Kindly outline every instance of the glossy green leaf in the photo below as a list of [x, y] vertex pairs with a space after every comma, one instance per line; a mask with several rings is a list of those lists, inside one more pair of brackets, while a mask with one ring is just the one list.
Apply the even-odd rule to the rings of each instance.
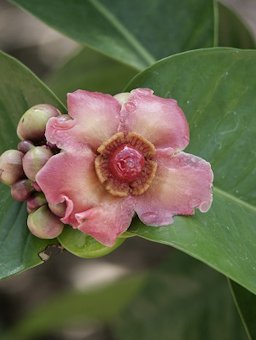
[[8, 277], [43, 262], [41, 259], [39, 254], [46, 248], [48, 244], [53, 243], [55, 241], [48, 242], [50, 241], [41, 240], [35, 237], [28, 231], [26, 223], [27, 215], [25, 206], [18, 203], [13, 203], [11, 198], [9, 196], [9, 188], [1, 191], [1, 197], [0, 202], [1, 206], [0, 211], [1, 220], [0, 225], [0, 279]]
[[[0, 72], [1, 76], [0, 87], [0, 154], [7, 149], [16, 148], [17, 142], [16, 129], [17, 123], [23, 112], [33, 105], [46, 102], [54, 105], [63, 110], [64, 108], [51, 91], [34, 75], [29, 70], [16, 60], [0, 52]], [[21, 203], [13, 202], [9, 195], [10, 189], [6, 186], [0, 184], [0, 278], [4, 278], [34, 266], [42, 262], [38, 254], [43, 251], [50, 242], [41, 240], [31, 235], [28, 230], [26, 224], [27, 215], [24, 207]]]
[[144, 282], [144, 277], [138, 276], [136, 277], [126, 278], [102, 287], [95, 288], [92, 290], [81, 292], [74, 292], [64, 293], [47, 302], [35, 310], [33, 310], [27, 315], [5, 335], [5, 339], [34, 339], [34, 336], [42, 335], [52, 330], [57, 330], [74, 325], [80, 325], [84, 326], [93, 321], [96, 321], [104, 323], [108, 322], [118, 315], [140, 289]]
[[252, 339], [256, 339], [256, 322], [255, 324], [256, 316], [256, 295], [253, 294], [239, 285], [231, 281], [229, 281], [231, 290], [233, 294], [234, 300], [236, 304], [239, 313], [247, 334], [249, 339], [252, 340]]
[[101, 244], [91, 237], [85, 234], [78, 230], [74, 230], [70, 227], [66, 227], [63, 232], [58, 238], [59, 241], [64, 248], [75, 255], [80, 257], [87, 258], [94, 258], [103, 256], [108, 254], [112, 252], [124, 242], [125, 238], [121, 238], [116, 241], [115, 245], [111, 247], [107, 247]]
[[150, 340], [160, 339], [191, 340], [214, 340], [218, 339], [225, 340], [245, 340], [246, 336], [230, 294], [225, 278], [208, 267], [179, 252], [172, 254], [159, 270], [151, 272], [146, 284], [133, 301], [119, 316], [115, 329], [114, 338], [121, 340], [145, 339]]
[[77, 53], [73, 55], [61, 67], [48, 77], [47, 83], [53, 91], [57, 94], [59, 98], [66, 102], [66, 95], [68, 92], [72, 92], [77, 89], [83, 89], [114, 94], [121, 92], [124, 87], [131, 78], [137, 74], [135, 70], [88, 48], [83, 48]]
[[212, 0], [171, 0], [149, 0], [145, 1], [129, 0], [64, 0], [13, 0], [12, 2], [19, 5], [51, 26], [79, 42], [87, 45], [109, 56], [134, 67], [138, 69], [142, 69], [151, 64], [156, 60], [181, 51], [203, 47], [209, 47], [213, 45], [214, 35], [214, 8]]
[[223, 5], [219, 3], [218, 5], [219, 15], [219, 46], [232, 47], [249, 49], [250, 48], [255, 48], [256, 44], [252, 34], [249, 29], [246, 25], [241, 18], [232, 11]]
[[186, 151], [205, 158], [212, 163], [215, 176], [215, 187], [213, 205], [209, 212], [204, 214], [198, 212], [194, 217], [176, 217], [174, 224], [166, 227], [154, 228], [145, 226], [138, 221], [134, 221], [133, 226], [130, 231], [137, 235], [153, 241], [173, 246], [197, 258], [223, 273], [256, 294], [256, 189], [255, 185], [256, 159], [254, 144], [256, 133], [256, 76], [256, 51], [247, 51], [220, 48], [192, 51], [164, 59], [136, 77], [128, 88], [147, 87], [154, 89], [157, 95], [176, 98], [183, 109], [189, 121], [191, 132], [190, 144]]

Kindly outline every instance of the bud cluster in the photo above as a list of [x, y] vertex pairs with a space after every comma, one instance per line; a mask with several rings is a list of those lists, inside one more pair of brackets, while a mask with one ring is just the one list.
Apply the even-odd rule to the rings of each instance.
[[47, 104], [40, 104], [32, 107], [23, 114], [18, 124], [17, 130], [17, 134], [20, 140], [16, 150], [6, 150], [0, 157], [0, 182], [10, 186], [11, 188], [11, 194], [14, 199], [18, 201], [26, 201], [28, 214], [27, 224], [32, 234], [40, 238], [47, 239], [51, 239], [57, 237], [62, 231], [64, 226], [60, 219], [65, 213], [65, 208], [64, 204], [52, 205], [48, 205], [45, 196], [36, 181], [36, 176], [38, 172], [52, 156], [60, 151], [56, 146], [48, 143], [45, 138], [45, 131], [48, 120], [52, 117], [56, 117], [61, 115], [60, 111], [56, 108]]

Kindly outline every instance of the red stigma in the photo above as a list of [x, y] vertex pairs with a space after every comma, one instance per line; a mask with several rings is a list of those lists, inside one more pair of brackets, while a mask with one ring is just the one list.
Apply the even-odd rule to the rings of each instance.
[[134, 148], [130, 146], [125, 145], [121, 145], [121, 146], [117, 148], [111, 156], [109, 160], [109, 168], [113, 176], [120, 180], [128, 183], [133, 181], [139, 177], [144, 166], [145, 162], [144, 156], [138, 151]]

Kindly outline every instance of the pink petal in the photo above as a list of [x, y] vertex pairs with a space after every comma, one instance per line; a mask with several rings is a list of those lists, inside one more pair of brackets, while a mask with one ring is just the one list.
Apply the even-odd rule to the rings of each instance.
[[116, 202], [109, 200], [103, 202], [99, 205], [93, 208], [75, 215], [80, 224], [78, 229], [94, 237], [98, 241], [107, 246], [113, 246], [118, 236], [122, 233], [127, 230], [131, 223], [132, 218], [134, 214], [134, 201], [132, 197], [130, 197], [123, 199], [115, 200]]
[[158, 170], [151, 186], [145, 194], [137, 198], [136, 207], [135, 209], [140, 219], [146, 224], [158, 226], [172, 223], [174, 215], [193, 215], [196, 207], [202, 212], [206, 212], [210, 208], [212, 200], [212, 193], [211, 188], [212, 186], [213, 174], [209, 163], [198, 157], [182, 152], [172, 156], [162, 153], [158, 158]]
[[118, 129], [126, 131], [126, 130], [135, 132], [141, 135], [155, 145], [156, 148], [171, 148], [177, 150], [182, 150], [189, 144], [189, 128], [184, 114], [182, 110], [174, 99], [166, 99], [153, 95], [153, 91], [149, 89], [136, 89], [131, 92], [126, 103], [122, 105], [121, 118], [121, 124]]
[[39, 172], [36, 179], [38, 183], [45, 195], [47, 200], [51, 204], [57, 204], [65, 201], [67, 205], [66, 213], [62, 221], [67, 224], [69, 224], [94, 237], [100, 242], [108, 246], [113, 245], [118, 235], [124, 231], [129, 227], [134, 211], [132, 203], [128, 203], [131, 198], [123, 198], [115, 197], [107, 192], [97, 178], [94, 167], [94, 163], [95, 155], [89, 149], [85, 149], [83, 153], [79, 153], [63, 152], [53, 156]]
[[90, 92], [82, 90], [78, 90], [68, 94], [68, 98], [67, 102], [69, 115], [74, 119], [72, 120], [62, 120], [61, 117], [50, 119], [47, 125], [46, 133], [46, 137], [48, 141], [56, 145], [60, 148], [67, 150], [74, 150], [81, 149], [86, 144], [90, 145], [95, 150], [106, 140], [112, 136], [117, 130], [119, 122], [120, 104], [115, 98], [110, 95], [94, 92]]

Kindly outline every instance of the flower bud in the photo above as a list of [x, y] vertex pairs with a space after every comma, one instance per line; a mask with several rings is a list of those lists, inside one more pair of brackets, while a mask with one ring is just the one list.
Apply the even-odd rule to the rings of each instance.
[[24, 113], [19, 122], [17, 129], [17, 133], [18, 137], [22, 140], [26, 139], [34, 141], [40, 141], [44, 136], [47, 122], [51, 117], [55, 117], [61, 114], [58, 109], [51, 105], [47, 104], [41, 104], [34, 106], [29, 109]]
[[33, 143], [31, 143], [31, 142], [27, 140], [24, 140], [20, 142], [17, 147], [19, 151], [20, 151], [25, 154], [26, 153], [34, 147]]
[[53, 204], [49, 204], [49, 209], [57, 216], [61, 218], [65, 216], [66, 208], [66, 204], [64, 201], [63, 203]]
[[23, 153], [19, 151], [15, 150], [6, 150], [0, 157], [0, 182], [4, 183], [5, 184], [10, 185], [14, 184], [17, 180], [21, 179], [24, 175], [22, 164]]
[[50, 149], [44, 146], [37, 146], [39, 147], [35, 147], [27, 152], [24, 156], [23, 159], [23, 168], [25, 173], [27, 177], [33, 181], [35, 181], [35, 178], [37, 173], [46, 163], [53, 154]]
[[45, 239], [52, 239], [59, 236], [63, 230], [64, 224], [48, 209], [47, 205], [43, 205], [38, 209], [30, 214], [29, 215], [27, 221], [27, 223], [28, 227], [32, 234], [40, 238]]
[[29, 197], [31, 193], [34, 189], [31, 181], [27, 179], [23, 179], [15, 183], [11, 186], [11, 194], [13, 198], [14, 199], [18, 201], [25, 201]]
[[30, 213], [47, 203], [47, 201], [43, 193], [35, 193], [29, 197], [27, 201], [27, 211]]

